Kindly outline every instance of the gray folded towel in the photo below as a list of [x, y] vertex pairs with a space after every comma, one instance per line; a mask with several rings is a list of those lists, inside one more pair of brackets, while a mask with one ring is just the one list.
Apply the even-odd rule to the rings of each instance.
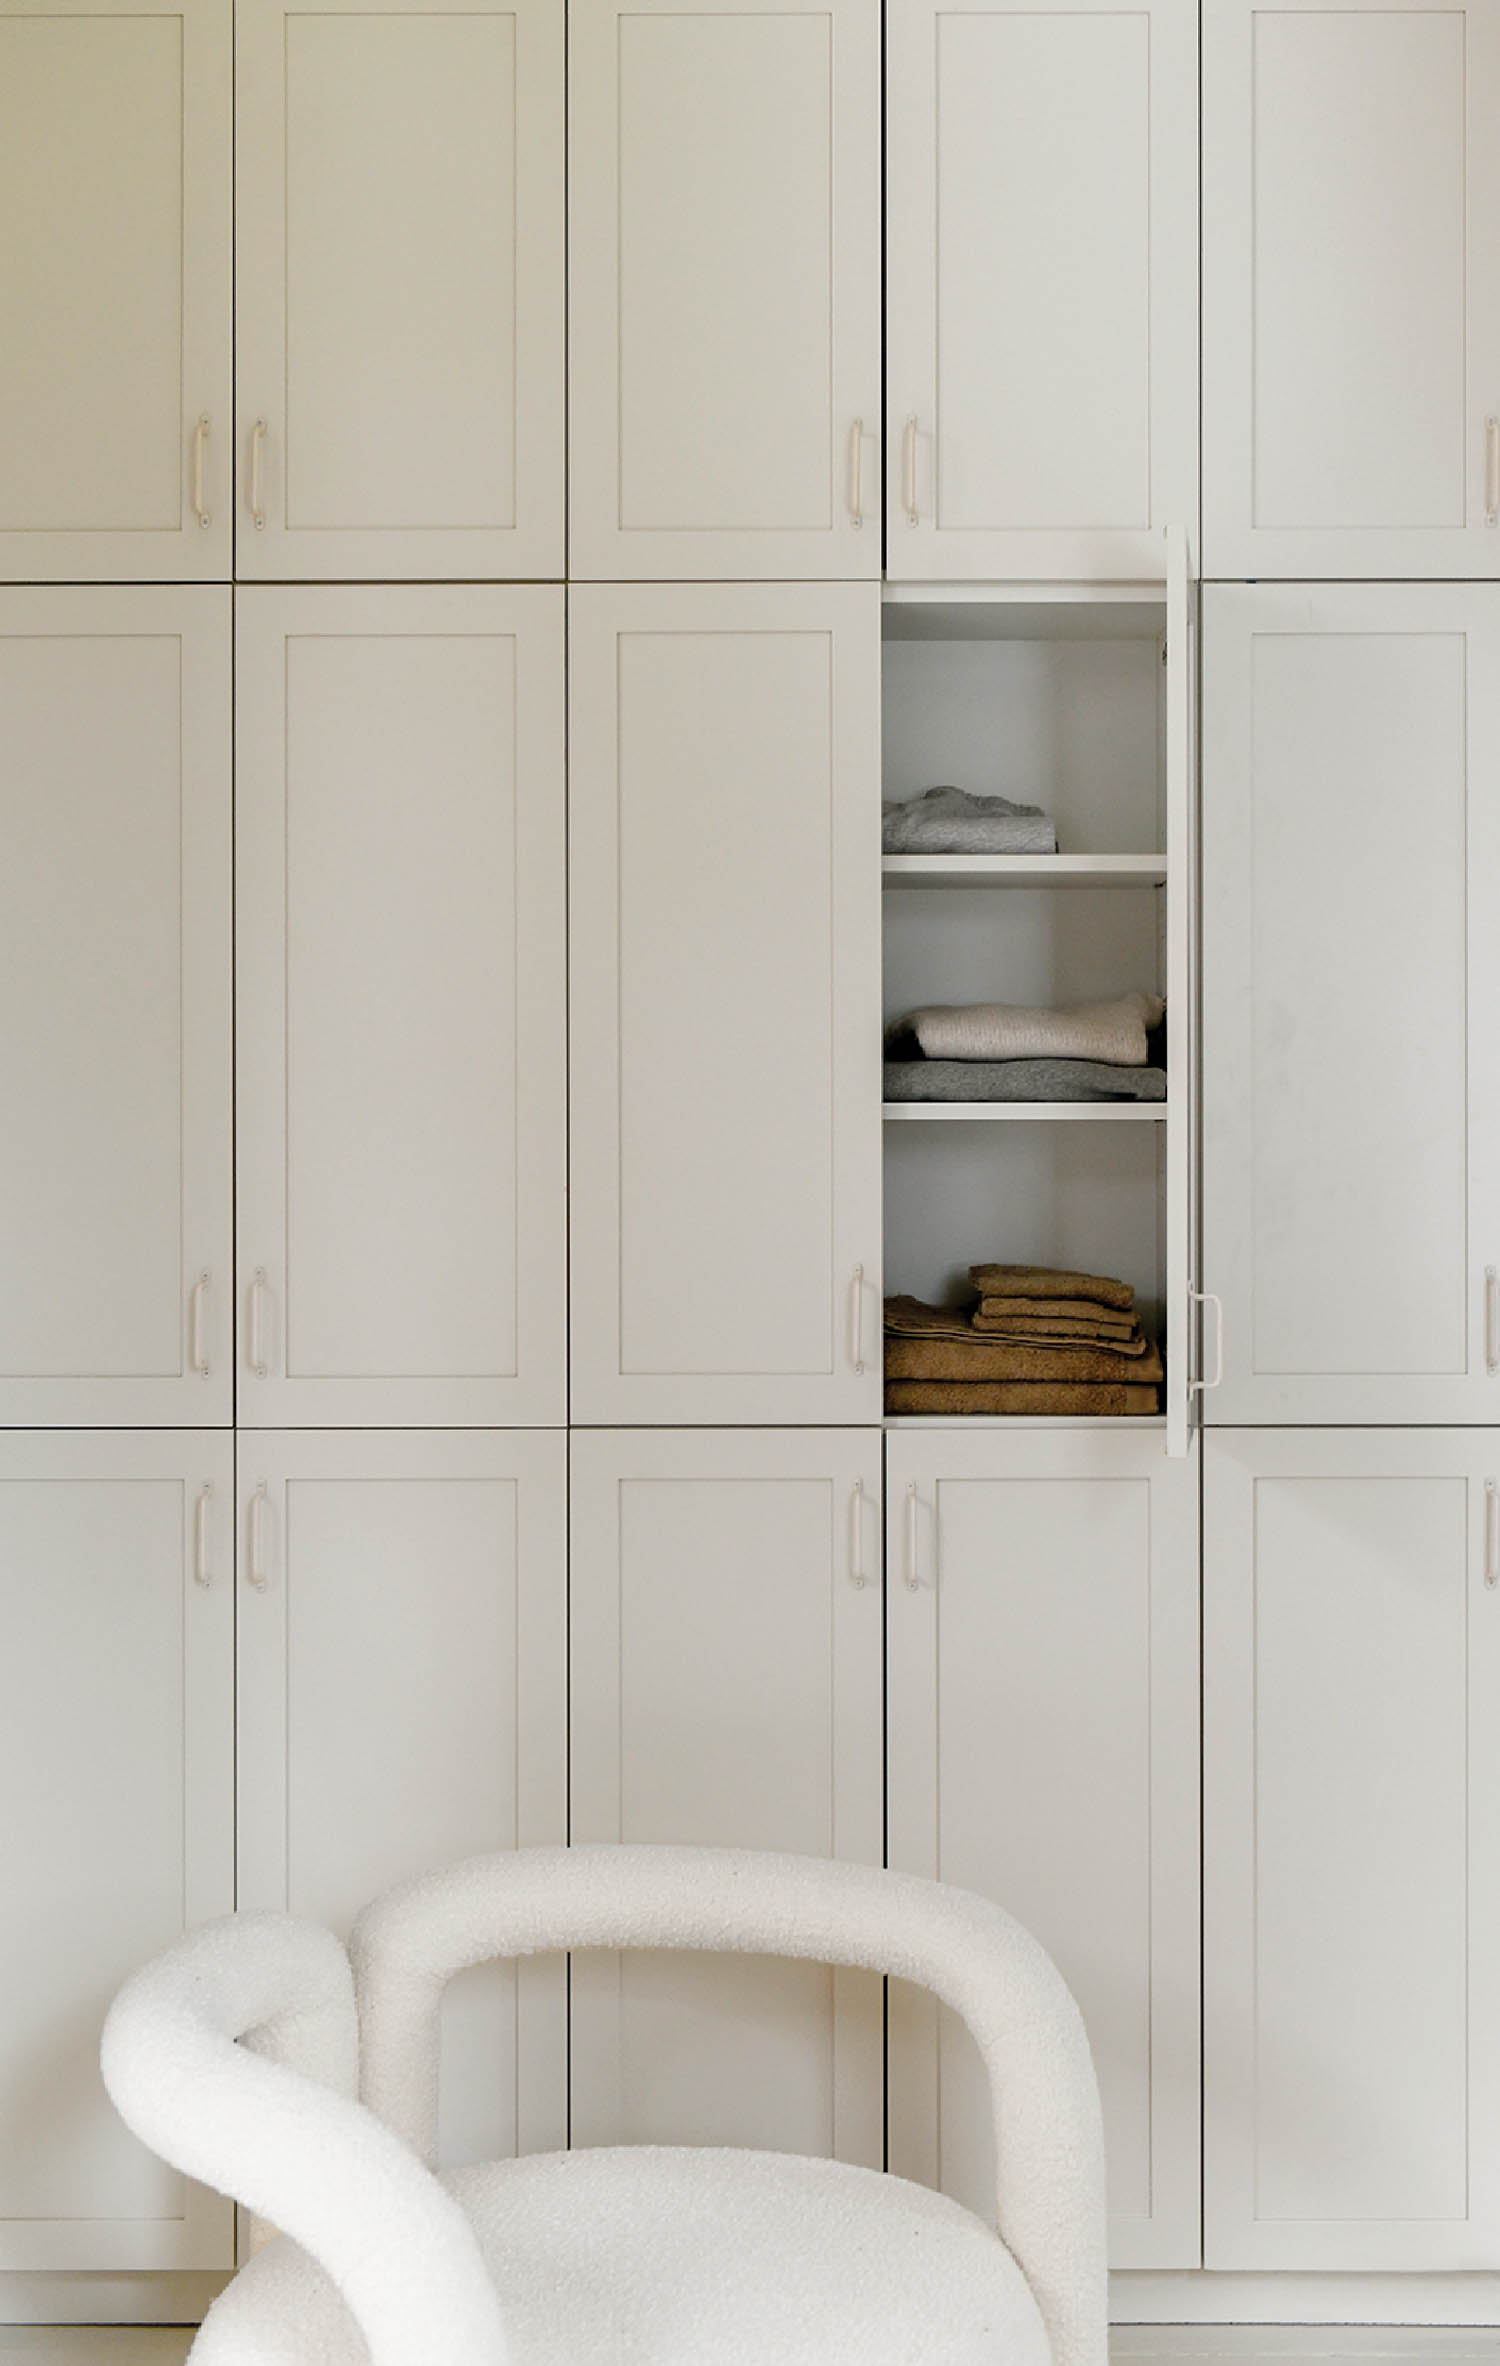
[[1056, 823], [1038, 807], [1017, 803], [998, 795], [975, 795], [953, 786], [936, 786], [907, 801], [886, 801], [883, 806], [883, 850], [888, 853], [999, 853], [1046, 854], [1057, 852]]
[[1159, 1101], [1166, 1099], [1167, 1077], [1163, 1068], [1122, 1066], [1096, 1061], [1043, 1058], [1016, 1060], [939, 1060], [887, 1061], [884, 1068], [884, 1097], [887, 1102], [965, 1102], [1138, 1100]]

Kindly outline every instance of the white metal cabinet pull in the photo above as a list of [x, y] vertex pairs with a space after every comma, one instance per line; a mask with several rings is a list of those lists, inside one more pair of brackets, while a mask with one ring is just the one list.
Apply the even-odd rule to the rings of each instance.
[[249, 1306], [249, 1361], [256, 1378], [267, 1378], [264, 1337], [264, 1313], [267, 1288], [267, 1276], [264, 1268], [256, 1268], [252, 1279]]
[[265, 418], [258, 418], [252, 430], [250, 464], [249, 503], [254, 525], [257, 530], [264, 528], [265, 518], [262, 500], [262, 455], [264, 442], [268, 431]]
[[1500, 416], [1492, 415], [1485, 420], [1485, 506], [1484, 521], [1487, 526], [1494, 527], [1500, 522]]
[[249, 1582], [256, 1590], [265, 1591], [268, 1584], [264, 1547], [264, 1517], [268, 1491], [266, 1482], [262, 1480], [257, 1485], [250, 1499], [248, 1510], [248, 1538], [249, 1552], [247, 1573]]
[[1213, 1306], [1215, 1313], [1215, 1351], [1214, 1368], [1211, 1376], [1194, 1378], [1189, 1384], [1191, 1391], [1201, 1391], [1217, 1387], [1222, 1382], [1224, 1366], [1224, 1322], [1222, 1301], [1218, 1295], [1190, 1288], [1190, 1297], [1200, 1305]]
[[917, 1591], [920, 1585], [918, 1527], [919, 1517], [919, 1502], [916, 1481], [908, 1481], [905, 1492], [905, 1560], [904, 1579], [908, 1590]]
[[853, 526], [861, 529], [863, 524], [862, 503], [862, 463], [863, 421], [857, 418], [850, 429], [848, 460], [848, 506]]
[[915, 415], [909, 415], [904, 424], [902, 452], [903, 504], [908, 527], [916, 527], [919, 522], [917, 503], [917, 442], [918, 422]]
[[208, 1514], [213, 1492], [212, 1484], [204, 1483], [195, 1501], [193, 1517], [193, 1575], [195, 1583], [204, 1588], [212, 1586], [212, 1575], [208, 1560], [207, 1531]]
[[850, 1500], [849, 1548], [849, 1575], [854, 1588], [862, 1589], [867, 1582], [863, 1564], [863, 1480], [858, 1478], [854, 1482]]
[[1487, 1370], [1492, 1376], [1500, 1369], [1500, 1276], [1493, 1265], [1485, 1268], [1485, 1357]]
[[850, 1283], [848, 1317], [848, 1345], [850, 1362], [856, 1374], [862, 1375], [864, 1371], [863, 1346], [863, 1291], [864, 1269], [861, 1263], [853, 1269]]
[[1484, 1580], [1487, 1587], [1493, 1589], [1500, 1585], [1500, 1493], [1494, 1478], [1485, 1480], [1484, 1523]]
[[189, 1357], [191, 1369], [206, 1380], [210, 1375], [205, 1346], [205, 1301], [210, 1282], [210, 1273], [205, 1269], [199, 1273], [192, 1287], [190, 1298], [189, 1341]]
[[211, 524], [211, 515], [206, 506], [205, 473], [205, 449], [210, 431], [210, 420], [208, 414], [201, 414], [194, 428], [192, 450], [192, 506], [200, 528], [208, 528]]

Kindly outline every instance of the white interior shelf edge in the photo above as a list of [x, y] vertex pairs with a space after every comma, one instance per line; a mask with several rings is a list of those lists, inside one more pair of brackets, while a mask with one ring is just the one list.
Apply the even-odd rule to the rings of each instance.
[[1161, 1122], [1167, 1118], [1166, 1102], [1119, 1101], [1054, 1103], [1014, 1101], [1010, 1102], [963, 1102], [883, 1103], [883, 1118], [889, 1122]]
[[887, 855], [882, 858], [883, 881], [888, 888], [949, 887], [1129, 887], [1162, 885], [1167, 879], [1166, 857], [1156, 854], [1077, 855], [934, 855]]

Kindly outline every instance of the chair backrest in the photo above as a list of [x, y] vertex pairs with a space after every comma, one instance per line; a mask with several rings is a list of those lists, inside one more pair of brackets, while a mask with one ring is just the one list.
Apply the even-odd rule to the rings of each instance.
[[338, 2287], [367, 2344], [372, 2366], [505, 2366], [507, 2352], [495, 2291], [464, 2213], [407, 2145], [355, 2100], [357, 2032], [349, 1960], [332, 1933], [282, 1914], [233, 1915], [197, 1929], [134, 1975], [115, 1999], [105, 2024], [100, 2054], [105, 2082], [120, 2114], [137, 2135], [179, 2170], [231, 2195], [281, 2228], [317, 2260]]
[[1080, 2014], [1060, 1974], [1032, 1934], [991, 1902], [946, 1885], [844, 1863], [758, 1852], [634, 1845], [531, 1849], [468, 1860], [394, 1887], [364, 1911], [351, 1938], [360, 2031], [361, 2087], [365, 2102], [424, 2159], [436, 2158], [438, 2097], [438, 2008], [447, 1979], [477, 1962], [553, 1951], [628, 1947], [770, 1954], [873, 1969], [927, 1988], [958, 2013], [977, 2041], [989, 2081], [996, 2136], [998, 2230], [1033, 2288], [1051, 2344], [1054, 2366], [1106, 2366], [1107, 2314], [1103, 2146], [1097, 2086]]

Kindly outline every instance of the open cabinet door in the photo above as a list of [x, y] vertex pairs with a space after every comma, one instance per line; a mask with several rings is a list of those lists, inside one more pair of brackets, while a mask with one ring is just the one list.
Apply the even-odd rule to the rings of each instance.
[[1197, 1303], [1197, 880], [1196, 601], [1185, 527], [1167, 527], [1167, 628], [1165, 702], [1166, 812], [1166, 987], [1168, 1006], [1166, 1157], [1166, 1402], [1168, 1455], [1185, 1456], [1198, 1421], [1202, 1382], [1197, 1371], [1195, 1314]]

